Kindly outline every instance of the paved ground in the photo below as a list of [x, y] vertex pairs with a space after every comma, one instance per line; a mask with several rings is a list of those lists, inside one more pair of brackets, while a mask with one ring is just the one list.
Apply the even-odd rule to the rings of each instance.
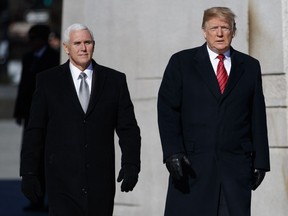
[[0, 198], [0, 215], [3, 216], [48, 216], [48, 213], [44, 213], [34, 212], [35, 213], [24, 212], [21, 208], [27, 205], [28, 205], [28, 201], [24, 198], [20, 191], [20, 181], [15, 179], [11, 179], [9, 180], [0, 180], [0, 189], [1, 193]]

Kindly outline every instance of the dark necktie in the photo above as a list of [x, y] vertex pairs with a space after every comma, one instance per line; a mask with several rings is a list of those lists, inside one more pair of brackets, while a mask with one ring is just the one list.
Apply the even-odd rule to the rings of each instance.
[[220, 54], [216, 57], [220, 60], [219, 61], [217, 68], [217, 78], [219, 85], [221, 93], [222, 95], [223, 93], [228, 79], [228, 75], [226, 70], [224, 66], [224, 60], [225, 56], [222, 54]]
[[87, 76], [84, 72], [81, 72], [79, 76], [79, 79], [81, 79], [79, 90], [79, 100], [84, 111], [85, 112], [86, 112], [89, 102], [90, 95], [89, 91], [89, 87], [86, 80]]

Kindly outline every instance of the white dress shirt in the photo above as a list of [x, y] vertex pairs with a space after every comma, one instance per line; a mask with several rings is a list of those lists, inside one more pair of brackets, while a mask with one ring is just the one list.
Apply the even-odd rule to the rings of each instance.
[[[76, 67], [70, 62], [69, 65], [73, 80], [74, 84], [77, 94], [79, 94], [79, 90], [80, 84], [81, 78], [80, 80], [79, 76], [82, 71], [80, 70]], [[89, 91], [91, 95], [92, 78], [93, 70], [92, 63], [90, 63], [90, 65], [83, 71], [87, 76], [86, 81], [89, 87]]]
[[[215, 74], [217, 73], [217, 67], [219, 60], [217, 57], [219, 54], [218, 54], [214, 52], [207, 46], [208, 53], [210, 58], [211, 63], [213, 67]], [[231, 61], [230, 50], [229, 50], [226, 52], [222, 54], [225, 56], [224, 61], [224, 65], [228, 75], [229, 76], [231, 68]]]

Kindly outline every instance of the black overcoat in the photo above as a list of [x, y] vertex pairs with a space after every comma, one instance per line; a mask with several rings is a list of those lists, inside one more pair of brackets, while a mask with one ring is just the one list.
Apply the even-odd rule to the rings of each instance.
[[164, 161], [169, 156], [181, 152], [185, 152], [191, 161], [195, 174], [187, 175], [180, 181], [169, 179], [169, 185], [166, 203], [165, 216], [188, 216], [192, 215], [199, 216], [217, 216], [218, 199], [221, 186], [225, 195], [230, 214], [234, 216], [250, 216], [252, 170], [256, 168], [268, 171], [270, 169], [264, 96], [263, 96], [260, 65], [257, 60], [245, 54], [239, 52], [231, 48], [231, 69], [226, 89], [223, 95], [221, 95], [216, 76], [209, 58], [206, 42], [203, 46], [178, 52], [172, 56], [165, 71], [158, 95], [158, 121], [164, 157]]
[[41, 172], [41, 158], [45, 153], [45, 164], [47, 191], [49, 203], [50, 216], [62, 215], [77, 216], [112, 216], [113, 206], [115, 191], [115, 172], [114, 131], [118, 134], [122, 155], [121, 164], [134, 164], [140, 168], [140, 131], [135, 118], [133, 105], [131, 101], [126, 81], [124, 74], [100, 65], [93, 61], [93, 69], [92, 90], [88, 109], [85, 115], [81, 107], [73, 82], [68, 61], [60, 66], [39, 74], [37, 78], [37, 85], [32, 104], [30, 120], [24, 138], [24, 144], [21, 155], [21, 175], [30, 174], [37, 174]]

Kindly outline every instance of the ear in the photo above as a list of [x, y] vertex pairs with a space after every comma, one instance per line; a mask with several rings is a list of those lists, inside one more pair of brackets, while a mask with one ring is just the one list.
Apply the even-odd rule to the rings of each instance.
[[66, 54], [69, 55], [69, 49], [67, 44], [65, 43], [63, 43], [63, 47]]
[[206, 40], [207, 34], [206, 36], [206, 31], [203, 29], [202, 28], [203, 35]]

